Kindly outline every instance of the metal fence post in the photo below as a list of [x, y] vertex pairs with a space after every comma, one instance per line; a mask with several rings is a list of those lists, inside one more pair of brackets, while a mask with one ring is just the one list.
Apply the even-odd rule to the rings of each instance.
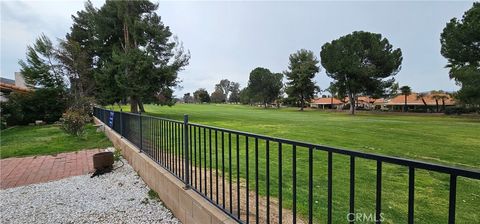
[[139, 113], [139, 123], [140, 139], [140, 152], [144, 151], [143, 150], [143, 140], [142, 125], [142, 116], [140, 111]]
[[120, 133], [122, 139], [123, 137], [123, 111], [121, 107], [120, 109]]
[[189, 173], [190, 175], [189, 164], [189, 142], [188, 123], [188, 116], [186, 113], [184, 116], [184, 140], [183, 140], [185, 152], [185, 181], [184, 179], [185, 185], [185, 189], [189, 189], [190, 187], [190, 178]]
[[107, 115], [106, 114], [107, 112], [104, 108], [102, 112], [103, 112], [103, 123], [106, 124], [107, 118], [106, 119]]

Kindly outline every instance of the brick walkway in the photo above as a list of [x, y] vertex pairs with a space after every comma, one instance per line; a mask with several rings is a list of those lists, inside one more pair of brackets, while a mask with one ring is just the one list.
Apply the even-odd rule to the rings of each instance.
[[89, 174], [88, 173], [94, 171], [92, 158], [93, 154], [102, 151], [101, 149], [95, 149], [89, 150], [58, 154], [54, 156], [49, 155], [43, 156], [26, 157], [18, 158], [9, 158], [0, 160], [0, 171], [1, 175], [0, 182], [0, 189], [4, 189], [31, 184], [52, 181], [72, 176]]

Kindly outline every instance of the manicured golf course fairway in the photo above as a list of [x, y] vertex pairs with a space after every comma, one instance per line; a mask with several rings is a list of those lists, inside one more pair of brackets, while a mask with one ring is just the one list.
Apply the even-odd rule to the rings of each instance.
[[[476, 117], [449, 117], [444, 115], [379, 113], [359, 113], [354, 116], [339, 112], [325, 112], [317, 110], [309, 110], [301, 112], [296, 108], [268, 109], [240, 105], [190, 104], [178, 104], [173, 107], [146, 105], [146, 110], [149, 115], [173, 119], [182, 120], [184, 114], [188, 114], [190, 122], [277, 137], [377, 154], [393, 156], [471, 169], [480, 169], [480, 119]], [[448, 223], [448, 201], [449, 175], [417, 170], [415, 182], [415, 222], [420, 223]], [[389, 164], [383, 164], [382, 181], [382, 212], [386, 223], [407, 223], [408, 181], [408, 168]], [[346, 223], [349, 203], [349, 156], [333, 155], [333, 223]], [[356, 159], [356, 179], [355, 204], [356, 212], [375, 214], [376, 163], [370, 160]], [[468, 180], [459, 177], [457, 188], [457, 223], [478, 223], [480, 219], [478, 209], [480, 205], [480, 181]], [[314, 221], [324, 223], [326, 220], [327, 208], [327, 152], [316, 151], [314, 155]], [[308, 214], [308, 150], [299, 147], [297, 157], [297, 209], [300, 215], [304, 217]], [[292, 170], [291, 147], [283, 147], [281, 158], [283, 208], [292, 208]], [[278, 197], [278, 143], [270, 144], [270, 195]], [[261, 196], [266, 194], [266, 174], [265, 141], [259, 143], [259, 187]], [[251, 190], [255, 188], [253, 156], [253, 147], [249, 147], [249, 185]], [[240, 176], [245, 179], [245, 147], [243, 147], [240, 156], [241, 169]], [[119, 110], [118, 106], [112, 109]], [[128, 112], [128, 107], [123, 108]]]

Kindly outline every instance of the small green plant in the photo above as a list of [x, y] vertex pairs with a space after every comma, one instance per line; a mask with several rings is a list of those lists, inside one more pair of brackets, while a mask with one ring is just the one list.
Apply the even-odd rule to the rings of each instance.
[[70, 100], [69, 109], [72, 109], [77, 111], [81, 111], [85, 114], [90, 116], [93, 115], [93, 106], [95, 103], [95, 99], [90, 97], [77, 97], [79, 98], [72, 99]]
[[62, 129], [67, 133], [71, 135], [78, 136], [79, 136], [83, 135], [85, 129], [85, 125], [90, 122], [90, 117], [82, 111], [80, 110], [68, 109], [63, 115], [61, 121], [62, 119]]
[[3, 130], [7, 128], [7, 125], [6, 121], [5, 116], [1, 116], [3, 115], [0, 107], [0, 130]]
[[159, 200], [159, 196], [158, 193], [151, 189], [148, 191], [148, 195], [151, 200]]
[[148, 204], [149, 203], [149, 199], [148, 198], [144, 198], [141, 202], [143, 204]]
[[120, 150], [116, 148], [115, 147], [114, 156], [114, 161], [119, 161], [122, 155], [121, 152], [121, 150]]

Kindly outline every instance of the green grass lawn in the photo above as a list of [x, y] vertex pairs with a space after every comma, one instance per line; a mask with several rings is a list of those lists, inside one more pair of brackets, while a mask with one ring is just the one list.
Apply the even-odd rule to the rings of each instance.
[[111, 146], [111, 142], [101, 133], [96, 133], [96, 128], [91, 125], [87, 125], [85, 136], [77, 137], [71, 136], [65, 133], [59, 126], [51, 125], [47, 125], [43, 126], [18, 126], [7, 129], [0, 132], [1, 137], [0, 140], [0, 158], [16, 157], [36, 155], [41, 155], [54, 154], [85, 149], [101, 148]]
[[[400, 157], [473, 169], [480, 169], [480, 119], [439, 116], [360, 113], [354, 116], [343, 113], [325, 112], [313, 110], [300, 112], [296, 108], [274, 109], [266, 109], [237, 105], [191, 105], [179, 104], [172, 107], [162, 107], [151, 105], [146, 105], [147, 114], [180, 120], [187, 113], [191, 122], [307, 142], [373, 153]], [[448, 198], [449, 180], [447, 175], [418, 170], [416, 174], [415, 203], [415, 218], [417, 223], [446, 223], [448, 219]], [[387, 223], [407, 223], [408, 181], [408, 171], [407, 167], [383, 164], [383, 173], [382, 210]], [[349, 156], [333, 155], [333, 213], [334, 223], [345, 223], [348, 210], [349, 188]], [[292, 168], [291, 147], [284, 146], [282, 150], [282, 160], [278, 161], [278, 144], [270, 143], [270, 194], [274, 197], [278, 196], [278, 168], [280, 162], [282, 171], [282, 183], [283, 207], [292, 208]], [[356, 212], [375, 213], [375, 175], [376, 163], [370, 160], [356, 159]], [[480, 182], [459, 178], [457, 198], [457, 223], [478, 223], [480, 219], [477, 209], [480, 205]], [[326, 222], [327, 153], [320, 151], [314, 151], [314, 217], [316, 222]], [[308, 193], [308, 150], [298, 147], [297, 162], [297, 203], [299, 214], [306, 216], [308, 209], [307, 205]], [[259, 141], [259, 186], [261, 195], [266, 195], [266, 168], [265, 141]], [[253, 158], [254, 152], [253, 141], [249, 140], [249, 173], [250, 190], [255, 188]], [[240, 177], [246, 178], [245, 165], [245, 141], [240, 138]], [[235, 177], [236, 157], [234, 152], [232, 158], [233, 173]], [[219, 149], [220, 153], [228, 150]]]

